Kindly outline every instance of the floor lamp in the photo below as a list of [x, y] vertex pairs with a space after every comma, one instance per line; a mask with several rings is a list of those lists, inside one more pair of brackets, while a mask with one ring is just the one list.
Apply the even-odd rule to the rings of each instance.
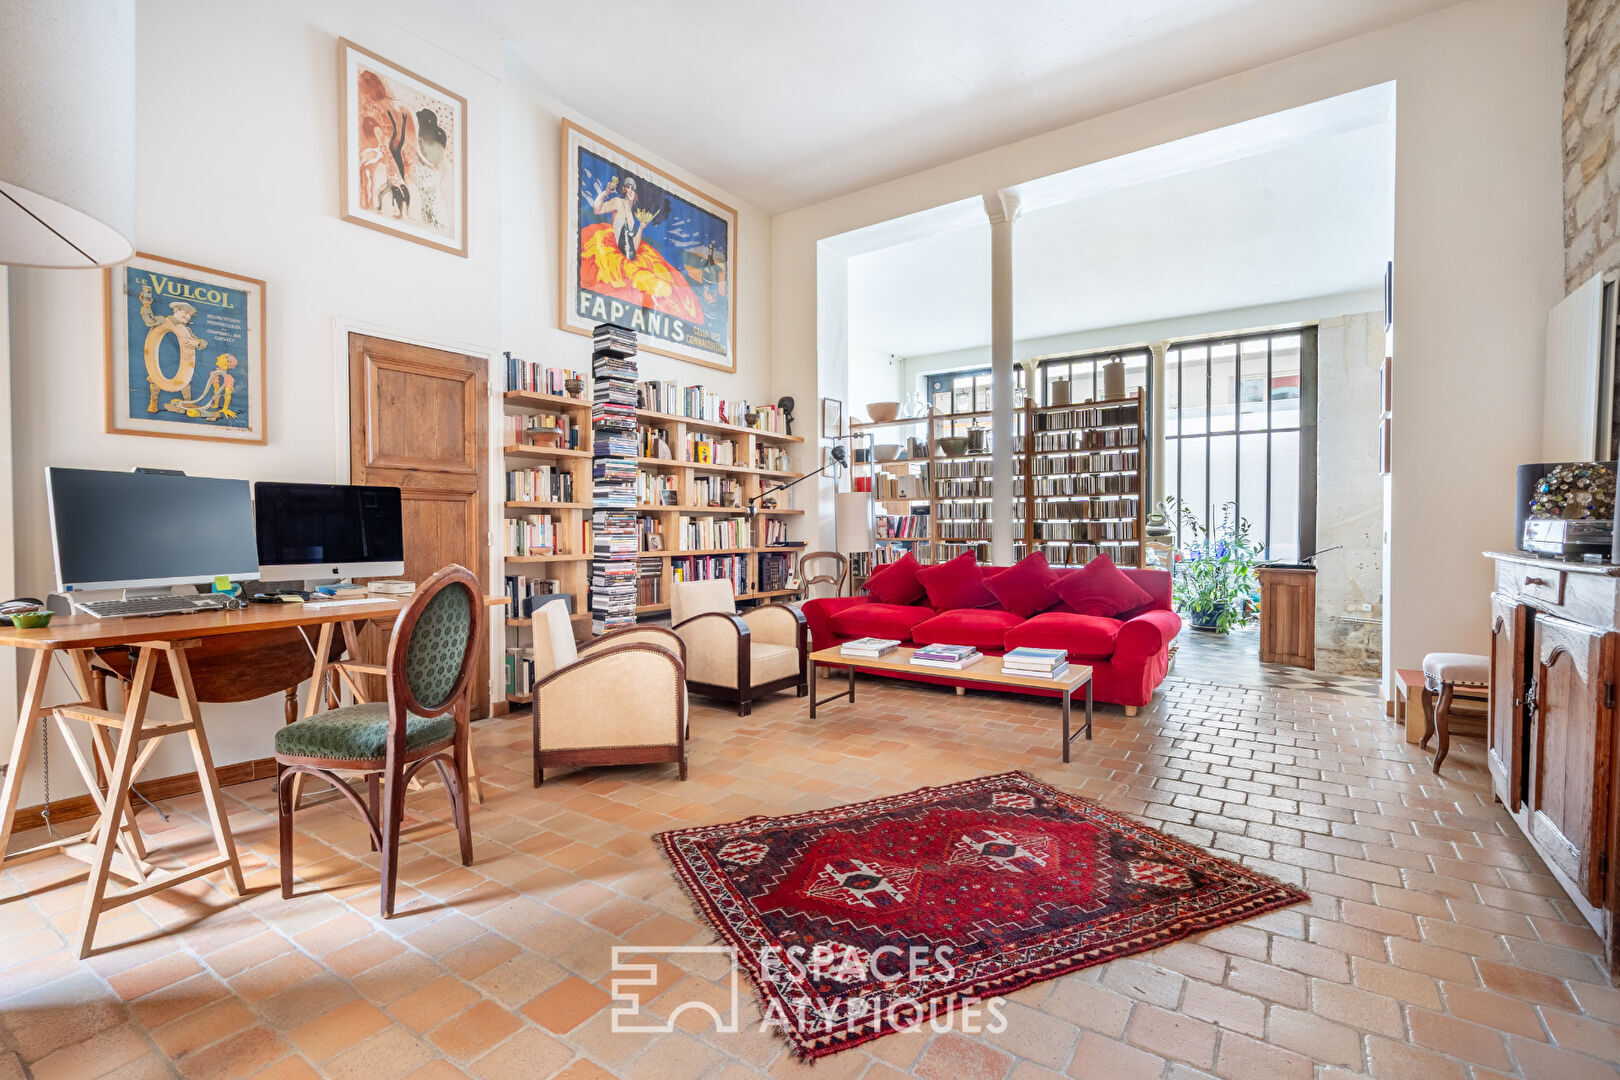
[[835, 493], [835, 537], [837, 550], [850, 558], [850, 595], [856, 594], [854, 554], [861, 553], [871, 556], [875, 541], [875, 525], [872, 493], [864, 490]]

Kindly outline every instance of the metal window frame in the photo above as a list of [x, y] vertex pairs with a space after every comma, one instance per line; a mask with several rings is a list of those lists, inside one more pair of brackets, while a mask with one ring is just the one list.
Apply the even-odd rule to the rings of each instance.
[[[1175, 352], [1176, 403], [1166, 403], [1167, 412], [1175, 412], [1175, 433], [1162, 435], [1163, 451], [1174, 475], [1173, 491], [1183, 491], [1183, 444], [1201, 439], [1204, 449], [1203, 521], [1210, 523], [1213, 511], [1213, 443], [1216, 438], [1233, 438], [1233, 491], [1236, 514], [1243, 516], [1242, 482], [1242, 436], [1264, 434], [1266, 447], [1263, 515], [1259, 530], [1267, 558], [1272, 554], [1274, 435], [1298, 432], [1298, 541], [1300, 558], [1316, 549], [1317, 517], [1317, 323], [1296, 326], [1174, 340], [1166, 344], [1166, 364]], [[1278, 337], [1300, 337], [1300, 419], [1298, 427], [1276, 427], [1273, 418], [1274, 347]], [[1265, 427], [1245, 430], [1240, 400], [1245, 342], [1265, 340]], [[1226, 345], [1234, 346], [1234, 410], [1232, 431], [1212, 432], [1213, 400], [1213, 349]], [[1204, 409], [1203, 432], [1188, 434], [1183, 414], [1187, 371], [1189, 364], [1182, 362], [1181, 353], [1188, 349], [1203, 349]], [[1182, 540], [1179, 519], [1172, 523], [1178, 547]]]

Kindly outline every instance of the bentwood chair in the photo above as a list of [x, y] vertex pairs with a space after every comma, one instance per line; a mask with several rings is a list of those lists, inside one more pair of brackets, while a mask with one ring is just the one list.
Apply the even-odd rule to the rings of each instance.
[[534, 787], [542, 786], [544, 769], [677, 762], [681, 781], [687, 778], [686, 740], [689, 736], [684, 645], [672, 631], [658, 626], [640, 626], [613, 631], [576, 645], [565, 607], [553, 601], [537, 607], [533, 614], [535, 684], [533, 689]]
[[[417, 591], [396, 620], [387, 648], [385, 675], [387, 700], [327, 710], [284, 726], [275, 735], [282, 895], [292, 897], [292, 838], [295, 777], [306, 773], [326, 780], [359, 811], [369, 830], [374, 850], [381, 850], [381, 914], [385, 919], [393, 915], [398, 868], [399, 840], [407, 783], [430, 761], [438, 770], [450, 800], [464, 866], [472, 863], [467, 778], [472, 681], [485, 629], [480, 585], [470, 570], [454, 564], [434, 574]], [[359, 774], [367, 778], [369, 807], [342, 778]]]
[[[847, 560], [843, 554], [827, 551], [816, 551], [803, 554], [799, 561], [799, 571], [804, 595], [808, 600], [812, 595], [812, 586], [819, 584], [831, 584], [833, 597], [841, 595], [848, 568]], [[832, 564], [830, 572], [824, 569], [812, 575], [811, 564], [827, 562]]]
[[787, 604], [759, 605], [738, 615], [732, 583], [725, 579], [676, 583], [672, 593], [671, 613], [673, 629], [686, 645], [688, 686], [700, 694], [738, 704], [738, 716], [749, 716], [753, 701], [791, 687], [800, 697], [806, 694], [808, 642], [805, 616]]

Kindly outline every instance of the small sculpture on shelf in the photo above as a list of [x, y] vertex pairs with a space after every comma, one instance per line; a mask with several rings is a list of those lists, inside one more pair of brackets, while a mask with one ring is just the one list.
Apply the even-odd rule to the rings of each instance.
[[584, 382], [579, 376], [575, 375], [569, 377], [565, 382], [565, 388], [568, 396], [577, 400], [582, 399], [584, 391]]
[[784, 418], [785, 434], [792, 436], [792, 430], [794, 399], [789, 396], [784, 396], [778, 399], [777, 407], [783, 412]]

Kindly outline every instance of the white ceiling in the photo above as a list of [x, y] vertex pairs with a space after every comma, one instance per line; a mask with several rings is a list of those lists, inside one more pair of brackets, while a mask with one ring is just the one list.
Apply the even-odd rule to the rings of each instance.
[[[1020, 340], [1381, 288], [1393, 226], [1392, 129], [1388, 121], [1388, 87], [1379, 87], [1028, 184], [1026, 208], [1014, 226], [1015, 336]], [[965, 213], [951, 217], [956, 226], [852, 257], [848, 266], [851, 348], [909, 357], [987, 345], [991, 334], [989, 232], [982, 211], [963, 203], [961, 211], [977, 210], [977, 223], [962, 228]], [[932, 222], [948, 219], [943, 211], [933, 211]]]
[[544, 90], [571, 108], [768, 212], [779, 212], [965, 156], [1447, 6], [1457, 0], [1026, 0], [991, 6], [980, 0], [821, 0], [793, 3], [752, 0], [623, 0], [605, 5], [561, 0], [444, 0], [451, 6], [500, 34]]

